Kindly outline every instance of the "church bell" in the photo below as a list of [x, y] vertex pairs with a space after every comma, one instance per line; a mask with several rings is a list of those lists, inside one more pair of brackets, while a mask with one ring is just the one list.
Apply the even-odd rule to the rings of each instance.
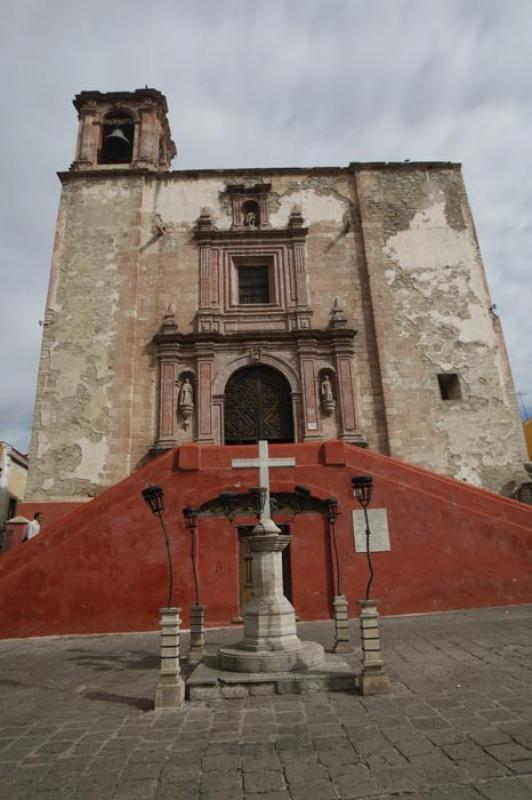
[[105, 138], [105, 142], [116, 146], [120, 141], [122, 146], [126, 145], [129, 146], [129, 141], [121, 129], [117, 127], [109, 134]]
[[115, 127], [109, 134], [105, 136], [103, 142], [106, 159], [119, 161], [128, 160], [131, 149], [131, 144], [121, 128]]

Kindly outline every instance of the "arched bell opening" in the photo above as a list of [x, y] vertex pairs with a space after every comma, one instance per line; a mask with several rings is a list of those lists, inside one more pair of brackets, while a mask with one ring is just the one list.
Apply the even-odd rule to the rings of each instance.
[[252, 365], [239, 370], [230, 377], [225, 388], [224, 438], [225, 444], [248, 444], [263, 440], [278, 443], [294, 443], [294, 431], [293, 408], [290, 385], [284, 376], [276, 369], [263, 365]]
[[125, 111], [119, 110], [115, 110], [106, 115], [101, 126], [101, 144], [98, 159], [98, 163], [103, 164], [111, 164], [130, 163], [133, 157], [134, 127], [134, 120], [131, 114]]

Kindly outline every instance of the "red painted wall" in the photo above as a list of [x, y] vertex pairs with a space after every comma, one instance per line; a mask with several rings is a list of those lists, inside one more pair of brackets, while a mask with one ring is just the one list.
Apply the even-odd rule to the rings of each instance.
[[[257, 470], [231, 470], [231, 459], [256, 455], [256, 447], [205, 447], [187, 446], [161, 456], [119, 484], [45, 528], [38, 537], [0, 558], [0, 637], [144, 630], [157, 627], [159, 607], [166, 605], [167, 577], [164, 543], [158, 520], [151, 515], [139, 493], [152, 482], [164, 487], [176, 582], [175, 602], [183, 608], [185, 625], [194, 594], [190, 558], [190, 536], [183, 526], [181, 508], [189, 504], [199, 505], [227, 488], [242, 491], [257, 484]], [[322, 499], [335, 494], [343, 511], [336, 525], [344, 589], [355, 615], [355, 601], [363, 596], [367, 577], [366, 554], [354, 552], [351, 513], [358, 506], [352, 495], [351, 475], [366, 474], [374, 476], [373, 508], [387, 508], [392, 551], [374, 554], [375, 571], [374, 594], [385, 614], [532, 602], [532, 508], [516, 502], [340, 442], [270, 446], [272, 456], [295, 456], [297, 467], [271, 470], [272, 491], [292, 491], [294, 484], [303, 484]], [[292, 524], [292, 578], [295, 609], [302, 619], [329, 618], [332, 596], [328, 531], [322, 516], [311, 514], [298, 516]], [[198, 537], [200, 578], [208, 625], [229, 624], [239, 611], [237, 532], [223, 519], [201, 519]]]
[[41, 512], [41, 532], [77, 508], [86, 505], [86, 502], [75, 501], [70, 502], [27, 502], [19, 503], [17, 513], [31, 520], [35, 512]]

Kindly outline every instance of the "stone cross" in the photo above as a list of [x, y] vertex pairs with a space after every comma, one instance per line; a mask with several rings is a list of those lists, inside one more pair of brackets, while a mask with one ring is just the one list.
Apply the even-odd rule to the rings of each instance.
[[294, 467], [296, 463], [294, 458], [270, 458], [268, 451], [268, 442], [264, 440], [258, 441], [259, 453], [259, 457], [254, 459], [232, 459], [232, 468], [259, 468], [259, 483], [260, 487], [266, 488], [267, 492], [263, 515], [263, 519], [271, 519], [270, 493], [269, 472], [269, 467]]

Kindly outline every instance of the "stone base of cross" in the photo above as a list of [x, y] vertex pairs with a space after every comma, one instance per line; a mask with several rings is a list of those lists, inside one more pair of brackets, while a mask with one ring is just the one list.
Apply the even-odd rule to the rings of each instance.
[[282, 552], [290, 543], [290, 536], [284, 536], [271, 518], [269, 467], [295, 467], [295, 458], [269, 458], [268, 441], [259, 441], [259, 457], [255, 459], [233, 459], [232, 468], [258, 468], [260, 485], [267, 490], [266, 500], [263, 514], [247, 540], [252, 554], [253, 596], [244, 611], [244, 638], [233, 648], [223, 648], [218, 652], [219, 667], [223, 670], [251, 673], [271, 673], [305, 669], [319, 665], [323, 661], [324, 651], [321, 645], [311, 642], [302, 642], [297, 635], [294, 607], [283, 594]]

